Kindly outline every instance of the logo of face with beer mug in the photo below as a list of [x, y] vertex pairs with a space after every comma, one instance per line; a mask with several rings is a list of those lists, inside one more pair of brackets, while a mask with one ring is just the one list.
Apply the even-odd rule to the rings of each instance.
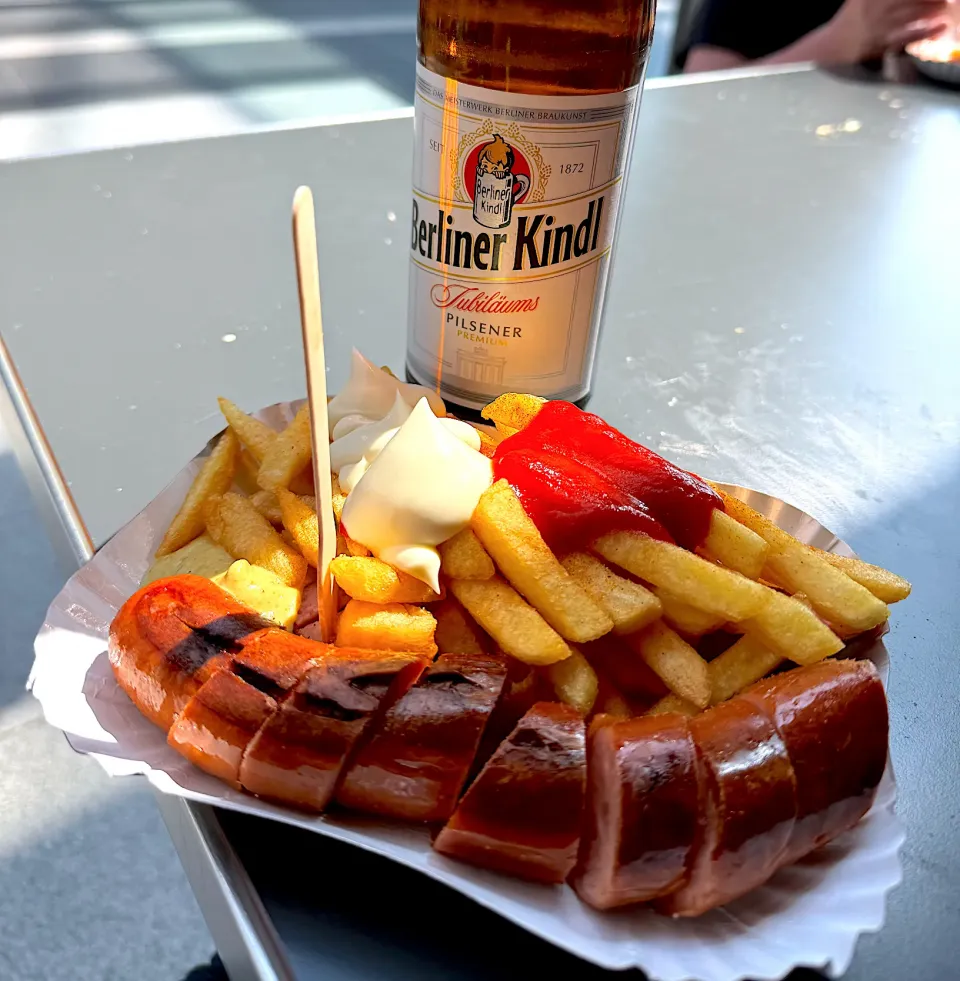
[[482, 226], [493, 229], [506, 227], [510, 224], [513, 206], [523, 200], [531, 186], [530, 167], [524, 156], [498, 134], [493, 134], [493, 140], [476, 146], [468, 155], [465, 166], [465, 185], [473, 200], [473, 216], [475, 221]]

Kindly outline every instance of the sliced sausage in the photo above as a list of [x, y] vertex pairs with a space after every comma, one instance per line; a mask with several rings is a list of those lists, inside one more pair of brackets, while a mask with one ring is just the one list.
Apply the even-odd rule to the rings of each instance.
[[705, 777], [705, 791], [701, 804], [704, 821], [704, 834], [694, 859], [687, 884], [658, 902], [659, 911], [679, 916], [695, 916], [737, 898], [767, 880], [781, 863], [796, 817], [796, 788], [793, 768], [782, 739], [768, 716], [745, 699], [735, 698], [689, 720], [689, 727], [700, 755]]
[[239, 777], [242, 787], [250, 793], [314, 811], [324, 811], [332, 796], [345, 763], [366, 728], [378, 715], [378, 710], [398, 698], [417, 680], [425, 664], [414, 655], [392, 654], [348, 648], [332, 648], [326, 656], [318, 658], [249, 743], [240, 766]]
[[888, 713], [884, 690], [875, 666], [869, 661], [831, 660], [792, 670], [753, 685], [739, 696], [766, 713], [778, 728], [791, 759], [796, 776], [797, 796], [797, 819], [781, 864], [791, 864], [853, 826], [870, 809], [886, 765], [888, 748]]
[[108, 648], [110, 662], [120, 686], [148, 719], [166, 731], [206, 680], [226, 665], [225, 653], [237, 649], [242, 639], [269, 625], [209, 581], [196, 576], [178, 576], [157, 581], [140, 590], [123, 605], [111, 625]]
[[577, 864], [570, 883], [584, 902], [601, 910], [656, 898], [680, 886], [686, 879], [694, 851], [702, 835], [701, 768], [686, 717], [676, 713], [618, 721], [602, 715], [593, 720], [588, 737], [588, 779], [584, 826]]
[[539, 703], [533, 706], [487, 763], [434, 843], [434, 848], [448, 856], [527, 879], [550, 883], [562, 883], [574, 865], [579, 840], [586, 776], [585, 727], [582, 716], [570, 707], [559, 703]]
[[243, 754], [251, 739], [277, 709], [277, 699], [297, 684], [316, 658], [329, 652], [329, 645], [319, 645], [288, 634], [280, 630], [271, 629], [252, 634], [240, 651], [228, 658], [228, 665], [205, 682], [174, 721], [168, 733], [168, 743], [194, 764], [239, 789], [239, 770]]
[[501, 693], [506, 676], [504, 659], [482, 654], [444, 654], [424, 671], [418, 682], [387, 710], [382, 722], [358, 750], [337, 794], [338, 802], [348, 808], [408, 820], [428, 822], [446, 821], [452, 814], [478, 748], [481, 736]]

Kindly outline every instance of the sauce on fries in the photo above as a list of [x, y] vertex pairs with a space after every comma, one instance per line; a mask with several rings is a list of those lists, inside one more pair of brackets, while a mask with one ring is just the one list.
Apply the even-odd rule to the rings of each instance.
[[[708, 535], [714, 510], [724, 508], [720, 497], [706, 482], [625, 436], [596, 415], [582, 411], [570, 402], [550, 401], [541, 408], [526, 427], [500, 443], [494, 457], [495, 476], [509, 481], [546, 540], [576, 547], [602, 531], [633, 530], [692, 549], [702, 546]], [[572, 534], [580, 540], [568, 541]]]

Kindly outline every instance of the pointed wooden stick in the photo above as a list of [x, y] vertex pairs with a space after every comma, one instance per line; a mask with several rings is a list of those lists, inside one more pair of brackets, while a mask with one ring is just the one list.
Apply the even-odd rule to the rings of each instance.
[[314, 477], [320, 538], [317, 577], [319, 624], [322, 641], [333, 642], [335, 638], [336, 608], [334, 585], [329, 570], [330, 564], [336, 553], [336, 530], [333, 512], [328, 427], [326, 380], [314, 205], [310, 187], [300, 186], [295, 193], [293, 204], [293, 235], [298, 284], [304, 354], [313, 446]]

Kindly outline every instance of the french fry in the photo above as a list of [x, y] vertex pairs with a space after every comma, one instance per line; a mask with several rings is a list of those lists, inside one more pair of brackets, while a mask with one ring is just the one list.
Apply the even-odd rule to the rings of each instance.
[[624, 719], [632, 717], [635, 713], [630, 704], [621, 692], [607, 679], [600, 675], [597, 697], [594, 705], [595, 715], [604, 715], [611, 716], [617, 719]]
[[863, 586], [884, 603], [890, 604], [898, 602], [908, 597], [911, 591], [911, 585], [908, 581], [884, 568], [867, 563], [859, 559], [827, 552], [819, 549], [811, 549], [831, 565], [843, 572], [856, 582]]
[[258, 476], [258, 483], [263, 489], [275, 491], [279, 487], [288, 488], [294, 478], [298, 476], [310, 462], [312, 453], [309, 407], [304, 405], [297, 413], [293, 421], [281, 432], [275, 435], [275, 439], [264, 454]]
[[312, 446], [311, 448], [311, 460], [301, 472], [295, 475], [290, 482], [288, 489], [299, 496], [303, 497], [314, 495], [315, 491], [312, 462]]
[[285, 629], [292, 629], [301, 603], [301, 590], [285, 585], [271, 572], [241, 559], [236, 561], [224, 572], [214, 578], [214, 582], [233, 597], [266, 619]]
[[330, 569], [338, 584], [350, 598], [378, 604], [397, 603], [427, 603], [439, 600], [439, 596], [430, 586], [374, 557], [339, 556], [331, 562]]
[[643, 586], [616, 574], [601, 561], [591, 554], [581, 552], [568, 554], [562, 561], [562, 565], [596, 603], [605, 611], [612, 621], [614, 632], [620, 634], [632, 633], [643, 628], [660, 617], [662, 610], [661, 604], [657, 597]]
[[673, 693], [671, 693], [660, 700], [644, 713], [646, 715], [654, 715], [670, 713], [679, 713], [686, 716], [691, 717], [699, 714], [700, 710], [697, 706], [692, 703]]
[[234, 561], [234, 557], [210, 538], [208, 534], [203, 534], [188, 544], [173, 552], [156, 559], [140, 583], [141, 587], [164, 577], [185, 574], [191, 574], [210, 579], [227, 570]]
[[257, 476], [259, 469], [259, 463], [249, 449], [241, 443], [237, 467], [234, 480], [237, 487], [248, 496], [252, 496], [260, 490], [257, 480]]
[[509, 484], [501, 479], [482, 494], [471, 520], [471, 526], [482, 544], [508, 580], [539, 612], [556, 631], [567, 640], [581, 642], [596, 639], [612, 629], [613, 622], [566, 571], [548, 547]]
[[275, 494], [282, 515], [282, 524], [303, 556], [315, 569], [319, 566], [319, 524], [315, 506], [311, 507], [307, 502], [283, 487], [277, 487]]
[[283, 520], [281, 509], [277, 497], [273, 492], [264, 490], [259, 490], [251, 495], [250, 499], [255, 508], [274, 526], [282, 526]]
[[481, 417], [494, 423], [499, 431], [511, 430], [517, 431], [526, 427], [539, 412], [545, 403], [545, 399], [533, 395], [514, 393], [505, 393], [484, 407], [481, 411]]
[[710, 692], [707, 664], [695, 649], [660, 620], [637, 633], [625, 638], [630, 646], [662, 680], [672, 692], [702, 708], [709, 704]]
[[468, 527], [458, 533], [438, 547], [441, 559], [441, 571], [450, 578], [472, 580], [482, 580], [492, 578], [496, 571], [493, 561], [482, 545], [472, 529]]
[[276, 438], [277, 432], [266, 424], [243, 412], [232, 401], [220, 396], [218, 403], [222, 413], [230, 427], [256, 460], [259, 465]]
[[679, 599], [667, 591], [656, 587], [654, 592], [661, 602], [663, 620], [675, 630], [686, 637], [697, 638], [720, 628], [725, 622], [724, 618], [703, 611]]
[[431, 606], [431, 610], [436, 620], [435, 641], [441, 653], [483, 654], [487, 652], [483, 636], [476, 623], [456, 600], [449, 597]]
[[764, 587], [732, 571], [719, 567], [684, 549], [637, 532], [619, 531], [603, 535], [593, 545], [593, 550], [609, 561], [624, 568], [635, 576], [669, 592], [701, 610], [734, 622], [747, 619], [758, 611], [765, 599]]
[[816, 614], [811, 608], [799, 600], [769, 589], [767, 600], [755, 616], [739, 625], [746, 634], [754, 635], [768, 648], [782, 657], [800, 664], [811, 664], [837, 653], [844, 647], [843, 642]]
[[412, 653], [431, 658], [437, 653], [437, 646], [434, 640], [436, 621], [430, 612], [418, 606], [395, 603], [381, 605], [350, 599], [340, 615], [337, 628], [336, 641], [337, 646]]
[[589, 714], [597, 697], [599, 685], [597, 674], [583, 655], [575, 649], [570, 657], [550, 665], [545, 670], [551, 681], [560, 700], [570, 705], [585, 715]]
[[768, 519], [741, 502], [721, 492], [727, 513], [765, 539], [770, 547], [763, 576], [784, 584], [790, 593], [804, 593], [817, 613], [829, 621], [861, 631], [867, 630], [885, 621], [889, 615], [888, 607], [868, 590]]
[[480, 425], [475, 427], [480, 437], [481, 443], [480, 452], [488, 458], [492, 458], [499, 444], [504, 437], [501, 433], [497, 432], [494, 427], [488, 427]]
[[211, 453], [207, 456], [189, 489], [179, 510], [170, 524], [155, 554], [159, 557], [171, 554], [202, 534], [205, 528], [203, 509], [208, 498], [225, 493], [233, 482], [239, 451], [239, 444], [233, 432], [228, 428], [222, 435]]
[[337, 474], [331, 474], [332, 496], [333, 508], [336, 521], [339, 526], [346, 497], [340, 486]]
[[563, 639], [544, 619], [537, 610], [532, 607], [504, 580], [496, 576], [488, 580], [451, 580], [449, 589], [476, 621], [506, 653], [525, 663], [535, 665], [548, 665], [570, 657], [573, 651]]
[[720, 509], [713, 509], [708, 534], [699, 551], [707, 557], [714, 559], [726, 567], [740, 573], [750, 579], [757, 579], [761, 574], [769, 547], [762, 537], [740, 523]]
[[236, 493], [229, 492], [207, 500], [204, 510], [207, 530], [211, 538], [237, 559], [246, 559], [252, 564], [271, 571], [286, 585], [302, 590], [308, 563], [298, 551], [286, 543], [248, 499]]
[[758, 636], [745, 634], [730, 647], [708, 663], [708, 674], [710, 682], [710, 704], [715, 705], [730, 698], [749, 685], [761, 679], [775, 669], [783, 660], [781, 655], [770, 650]]

